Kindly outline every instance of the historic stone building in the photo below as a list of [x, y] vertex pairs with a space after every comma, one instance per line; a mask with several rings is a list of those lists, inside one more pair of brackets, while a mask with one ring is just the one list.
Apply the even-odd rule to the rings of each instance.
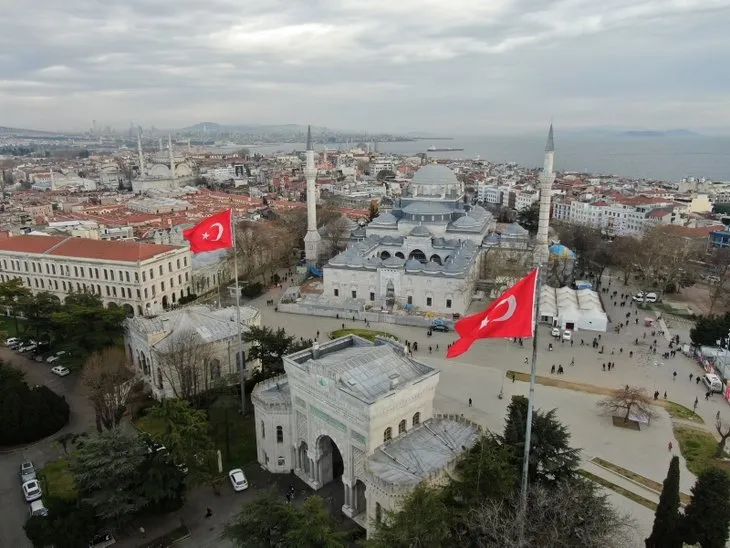
[[403, 345], [391, 340], [379, 339], [372, 343], [352, 334], [284, 357], [285, 375], [256, 385], [252, 395], [255, 412], [258, 460], [265, 469], [277, 473], [295, 473], [315, 490], [334, 481], [342, 483], [344, 494], [343, 512], [371, 532], [373, 522], [383, 519], [387, 510], [394, 510], [415, 485], [423, 481], [434, 483], [441, 482], [464, 449], [473, 446], [479, 435], [479, 426], [460, 417], [434, 414], [433, 401], [439, 377], [439, 371], [412, 357]]

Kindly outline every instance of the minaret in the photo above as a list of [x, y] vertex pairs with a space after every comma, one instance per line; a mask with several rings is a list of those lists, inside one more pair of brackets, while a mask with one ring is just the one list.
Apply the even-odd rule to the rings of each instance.
[[174, 156], [172, 144], [171, 140], [171, 136], [172, 135], [168, 134], [168, 145], [170, 161], [170, 165], [171, 175], [172, 179], [175, 179], [176, 175], [175, 174], [175, 169]]
[[546, 266], [549, 257], [548, 244], [549, 223], [551, 204], [551, 195], [552, 185], [556, 176], [553, 170], [554, 150], [553, 127], [551, 123], [545, 149], [544, 164], [542, 172], [539, 178], [540, 201], [538, 227], [536, 238], [535, 263]]
[[141, 135], [138, 131], [137, 139], [137, 143], [139, 163], [139, 174], [141, 179], [144, 175], [144, 171], [145, 167], [144, 162], [144, 158], [141, 141]]
[[317, 265], [319, 260], [320, 246], [321, 237], [317, 230], [316, 207], [316, 178], [317, 172], [314, 161], [314, 152], [312, 144], [311, 131], [311, 126], [309, 126], [307, 134], [306, 151], [306, 164], [304, 170], [304, 174], [306, 181], [306, 191], [308, 223], [307, 233], [304, 238], [305, 246], [305, 255], [307, 262], [313, 265]]

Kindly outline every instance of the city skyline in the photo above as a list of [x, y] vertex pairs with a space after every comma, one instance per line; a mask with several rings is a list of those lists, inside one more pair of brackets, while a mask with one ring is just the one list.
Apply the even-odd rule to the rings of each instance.
[[264, 5], [228, 0], [211, 0], [203, 5], [187, 0], [132, 1], [104, 8], [89, 0], [70, 0], [62, 5], [40, 0], [31, 11], [19, 4], [5, 6], [6, 26], [0, 34], [0, 68], [5, 76], [0, 81], [0, 125], [47, 130], [87, 129], [92, 119], [121, 129], [132, 123], [177, 129], [207, 120], [223, 124], [308, 124], [340, 129], [395, 133], [424, 132], [469, 135], [543, 131], [551, 117], [562, 129], [604, 126], [644, 129], [686, 128], [699, 131], [730, 128], [730, 115], [725, 108], [730, 81], [720, 68], [730, 51], [722, 23], [730, 11], [730, 0], [610, 1], [599, 4], [578, 0], [550, 2], [507, 0], [486, 4], [465, 0], [442, 4], [431, 0], [319, 2], [308, 6], [282, 1]]

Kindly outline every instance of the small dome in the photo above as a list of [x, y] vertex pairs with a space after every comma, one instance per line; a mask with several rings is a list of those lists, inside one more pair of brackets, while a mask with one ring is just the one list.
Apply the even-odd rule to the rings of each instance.
[[370, 225], [393, 225], [397, 224], [397, 220], [395, 216], [390, 213], [381, 213], [371, 221]]
[[349, 257], [347, 253], [343, 252], [337, 255], [331, 259], [330, 258], [329, 264], [333, 266], [346, 266], [348, 262]]
[[360, 267], [364, 266], [364, 261], [362, 256], [358, 254], [353, 254], [348, 258], [347, 265], [349, 267]]
[[477, 219], [468, 215], [464, 215], [452, 223], [452, 228], [465, 229], [477, 229], [481, 227], [481, 222]]
[[431, 232], [425, 227], [423, 225], [419, 225], [415, 227], [414, 227], [409, 234], [409, 236], [424, 237], [426, 237], [431, 236]]
[[424, 268], [423, 264], [418, 261], [419, 260], [414, 259], [411, 259], [406, 262], [405, 267], [406, 271], [422, 271]]
[[425, 267], [425, 272], [429, 272], [433, 273], [442, 271], [442, 266], [437, 263], [433, 261], [428, 262]]
[[376, 257], [371, 257], [366, 260], [364, 264], [365, 268], [371, 269], [375, 269], [379, 267], [381, 265], [382, 261]]
[[445, 166], [434, 164], [430, 164], [420, 168], [414, 175], [411, 184], [414, 185], [433, 185], [456, 184], [460, 184], [452, 170]]
[[382, 263], [384, 267], [393, 268], [399, 268], [403, 266], [405, 262], [403, 258], [393, 256], [387, 259]]

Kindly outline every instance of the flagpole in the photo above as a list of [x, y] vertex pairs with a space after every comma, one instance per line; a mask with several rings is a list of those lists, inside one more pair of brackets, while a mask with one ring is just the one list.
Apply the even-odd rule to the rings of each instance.
[[237, 249], [236, 240], [236, 226], [233, 209], [231, 209], [231, 225], [232, 243], [234, 251], [234, 270], [236, 301], [236, 318], [238, 338], [238, 357], [236, 361], [238, 364], [240, 358], [240, 368], [239, 372], [241, 389], [241, 415], [245, 414], [246, 407], [245, 394], [245, 355], [243, 351], [242, 330], [240, 308], [240, 293], [238, 269]]
[[521, 513], [520, 536], [521, 540], [524, 541], [524, 527], [527, 509], [529, 463], [533, 413], [536, 378], [537, 350], [538, 333], [537, 329], [539, 317], [541, 285], [541, 280], [542, 270], [538, 264], [538, 271], [536, 279], [533, 334], [533, 340], [530, 381], [527, 414], [526, 421], [525, 442], [523, 456], [523, 460], [521, 488]]

